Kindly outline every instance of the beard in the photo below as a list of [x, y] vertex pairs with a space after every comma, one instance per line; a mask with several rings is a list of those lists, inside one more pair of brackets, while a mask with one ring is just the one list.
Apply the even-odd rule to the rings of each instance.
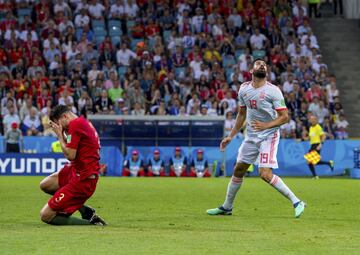
[[253, 73], [253, 75], [257, 78], [262, 79], [266, 77], [266, 71], [264, 70], [255, 70]]

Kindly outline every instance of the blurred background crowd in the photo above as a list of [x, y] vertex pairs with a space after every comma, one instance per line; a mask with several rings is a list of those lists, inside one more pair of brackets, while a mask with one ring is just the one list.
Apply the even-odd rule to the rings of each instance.
[[327, 65], [322, 60], [321, 50], [310, 26], [310, 16], [317, 16], [316, 9], [311, 10], [302, 1], [270, 0], [107, 0], [102, 1], [88, 0], [22, 0], [8, 1], [0, 0], [0, 82], [2, 135], [10, 130], [19, 128], [23, 135], [53, 135], [49, 125], [49, 113], [53, 105], [62, 104], [70, 106], [75, 114], [143, 115], [214, 116], [225, 115], [225, 133], [229, 132], [234, 124], [237, 108], [237, 92], [243, 82], [251, 80], [250, 68], [254, 58], [264, 58], [269, 66], [268, 80], [282, 89], [292, 120], [281, 127], [282, 138], [308, 139], [309, 115], [316, 115], [329, 139], [346, 139], [348, 124], [342, 108], [335, 76], [328, 72]]

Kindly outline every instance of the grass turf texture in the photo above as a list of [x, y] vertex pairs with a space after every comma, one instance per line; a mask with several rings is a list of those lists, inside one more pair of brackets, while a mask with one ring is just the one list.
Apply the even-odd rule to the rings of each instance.
[[100, 215], [104, 217], [110, 225], [106, 227], [90, 226], [52, 226], [41, 223], [38, 216], [39, 211], [49, 197], [38, 189], [39, 177], [0, 177], [0, 254], [151, 254], [308, 254], [360, 254], [359, 181], [346, 179], [324, 179], [316, 180], [296, 178], [283, 178], [286, 182], [308, 205], [302, 219], [293, 219], [294, 212], [289, 202], [270, 186], [264, 183], [258, 178], [247, 178], [237, 198], [233, 216], [207, 216], [204, 210], [220, 205], [223, 201], [228, 180], [224, 178], [201, 179], [139, 178], [101, 178], [95, 195], [87, 203], [95, 207]]

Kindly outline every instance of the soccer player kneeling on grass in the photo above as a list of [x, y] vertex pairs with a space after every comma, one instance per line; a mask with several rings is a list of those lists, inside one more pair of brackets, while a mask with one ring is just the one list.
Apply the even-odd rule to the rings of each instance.
[[[44, 179], [40, 184], [40, 188], [45, 192], [53, 196], [43, 208], [40, 213], [41, 220], [46, 223], [54, 225], [106, 225], [105, 221], [95, 214], [95, 210], [83, 204], [92, 196], [95, 191], [98, 179], [100, 166], [99, 162], [100, 158], [100, 144], [97, 132], [91, 123], [83, 117], [79, 117], [73, 113], [67, 106], [59, 105], [52, 110], [50, 117], [50, 124], [58, 139], [61, 145], [62, 150], [65, 156], [71, 163], [65, 166], [58, 172], [52, 174]], [[81, 213], [82, 219], [71, 216], [77, 209]]]
[[203, 150], [199, 149], [198, 148], [196, 158], [193, 159], [191, 163], [190, 173], [190, 177], [211, 177], [211, 174], [210, 174], [207, 160], [204, 158], [203, 154], [204, 154]]
[[288, 113], [282, 93], [278, 87], [270, 83], [266, 80], [268, 70], [266, 64], [263, 60], [258, 59], [253, 62], [253, 67], [250, 71], [252, 74], [252, 81], [242, 84], [239, 90], [238, 95], [240, 108], [238, 112], [235, 125], [231, 131], [230, 135], [224, 138], [220, 145], [220, 150], [223, 151], [240, 129], [246, 119], [247, 134], [238, 152], [237, 162], [234, 169], [233, 175], [228, 185], [226, 197], [224, 204], [218, 208], [206, 210], [209, 215], [231, 215], [232, 213], [234, 199], [243, 182], [244, 176], [249, 166], [255, 162], [259, 156], [260, 160], [259, 165], [259, 169], [261, 178], [272, 186], [284, 196], [290, 200], [295, 210], [295, 217], [299, 217], [303, 212], [306, 204], [300, 200], [277, 175], [272, 173], [272, 169], [278, 168], [276, 156], [279, 139], [279, 127], [289, 120]]

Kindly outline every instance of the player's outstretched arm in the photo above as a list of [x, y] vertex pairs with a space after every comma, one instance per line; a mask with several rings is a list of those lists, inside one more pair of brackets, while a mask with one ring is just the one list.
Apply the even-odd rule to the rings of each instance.
[[230, 133], [229, 136], [226, 137], [221, 141], [220, 146], [220, 150], [223, 151], [227, 145], [232, 139], [240, 130], [244, 123], [246, 118], [246, 107], [239, 107], [238, 109], [238, 113], [237, 115], [235, 124]]
[[288, 122], [289, 120], [288, 110], [286, 109], [282, 109], [284, 110], [278, 111], [278, 117], [275, 119], [269, 122], [261, 122], [257, 120], [255, 120], [252, 122], [252, 126], [255, 131], [259, 131], [276, 127], [280, 126]]

